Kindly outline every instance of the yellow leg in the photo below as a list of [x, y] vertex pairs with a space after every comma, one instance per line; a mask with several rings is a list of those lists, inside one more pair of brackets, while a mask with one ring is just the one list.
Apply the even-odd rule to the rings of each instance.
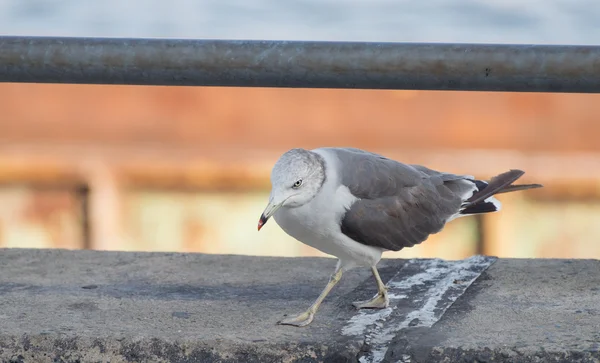
[[374, 265], [371, 269], [377, 283], [378, 291], [377, 295], [370, 300], [353, 302], [353, 304], [357, 309], [368, 308], [379, 308], [377, 309], [387, 308], [389, 305], [389, 298], [387, 293], [387, 289], [383, 283], [377, 269]]
[[300, 327], [305, 326], [311, 323], [320, 305], [325, 298], [329, 293], [334, 286], [338, 283], [342, 276], [343, 271], [340, 267], [339, 262], [336, 270], [330, 278], [329, 282], [314, 303], [310, 306], [308, 310], [301, 314], [296, 317], [292, 318], [284, 319], [278, 322], [278, 324], [283, 325], [290, 325]]

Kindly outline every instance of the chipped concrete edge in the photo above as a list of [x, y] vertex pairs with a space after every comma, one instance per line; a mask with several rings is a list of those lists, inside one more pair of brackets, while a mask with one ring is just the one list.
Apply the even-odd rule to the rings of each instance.
[[216, 341], [199, 343], [190, 341], [175, 341], [171, 342], [156, 338], [120, 339], [100, 338], [62, 337], [39, 335], [31, 336], [27, 335], [20, 337], [0, 337], [0, 362], [99, 362], [108, 361], [112, 363], [129, 362], [217, 362], [221, 363], [246, 362], [312, 362], [335, 361], [355, 361], [361, 345], [351, 341], [334, 345], [300, 344], [279, 344], [275, 345], [262, 343], [242, 345]]

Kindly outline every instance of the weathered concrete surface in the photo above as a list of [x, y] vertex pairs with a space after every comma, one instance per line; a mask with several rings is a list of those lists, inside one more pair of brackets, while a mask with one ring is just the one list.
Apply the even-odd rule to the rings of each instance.
[[[392, 300], [390, 310], [357, 313], [350, 303], [373, 295], [376, 287], [368, 270], [358, 269], [346, 274], [330, 295], [309, 327], [297, 328], [274, 324], [286, 314], [299, 313], [311, 303], [324, 286], [336, 262], [330, 259], [308, 258], [297, 259], [162, 253], [129, 253], [84, 251], [0, 249], [0, 361], [27, 362], [83, 362], [162, 361], [185, 362], [238, 361], [251, 362], [310, 361], [361, 362], [498, 361], [569, 361], [600, 362], [600, 260], [498, 260], [479, 258], [456, 262], [429, 260], [383, 260], [380, 264], [381, 277], [389, 283]], [[373, 323], [357, 330], [357, 323], [368, 321], [371, 315], [379, 314]]]
[[430, 329], [406, 329], [396, 336], [387, 352], [386, 359], [393, 361], [430, 362], [453, 362], [466, 361], [489, 362], [497, 361], [520, 362], [600, 362], [600, 260], [499, 260], [483, 273], [477, 281], [446, 312], [443, 318]]

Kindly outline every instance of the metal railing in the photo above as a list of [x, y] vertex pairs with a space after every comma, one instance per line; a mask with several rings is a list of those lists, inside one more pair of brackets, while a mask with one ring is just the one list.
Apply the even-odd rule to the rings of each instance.
[[351, 42], [200, 40], [44, 37], [18, 37], [0, 36], [0, 82], [199, 86], [275, 87], [440, 90], [532, 92], [565, 92], [600, 93], [600, 46], [459, 44], [379, 43]]

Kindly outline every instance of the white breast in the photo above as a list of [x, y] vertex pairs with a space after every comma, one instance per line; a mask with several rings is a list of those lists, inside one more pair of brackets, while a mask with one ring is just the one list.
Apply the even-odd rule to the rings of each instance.
[[340, 184], [336, 172], [339, 160], [331, 151], [321, 149], [314, 150], [325, 158], [326, 172], [326, 180], [318, 194], [308, 204], [295, 208], [281, 208], [275, 213], [274, 218], [278, 225], [288, 234], [298, 240], [325, 253], [338, 257], [346, 269], [356, 266], [374, 266], [381, 257], [382, 249], [361, 244], [342, 234], [340, 228], [340, 222], [347, 209], [357, 200], [350, 192], [346, 186]]

